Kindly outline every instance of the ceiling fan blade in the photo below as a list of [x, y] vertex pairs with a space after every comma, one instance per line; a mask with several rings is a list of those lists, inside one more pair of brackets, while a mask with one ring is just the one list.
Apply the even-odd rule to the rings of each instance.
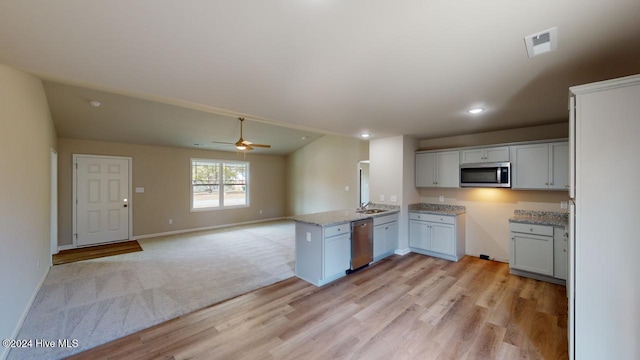
[[234, 143], [229, 142], [225, 142], [211, 141], [214, 143], [233, 145], [240, 151], [250, 151], [257, 147], [258, 148], [271, 148], [271, 145], [265, 144], [254, 144], [251, 142], [243, 139], [243, 122], [245, 119], [241, 117], [237, 118], [240, 122], [240, 138]]

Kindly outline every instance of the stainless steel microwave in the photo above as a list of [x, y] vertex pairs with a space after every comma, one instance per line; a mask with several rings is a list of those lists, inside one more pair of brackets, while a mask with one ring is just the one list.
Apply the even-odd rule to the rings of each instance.
[[511, 166], [510, 162], [502, 162], [500, 163], [488, 163], [466, 164], [460, 165], [460, 187], [486, 187], [511, 188]]

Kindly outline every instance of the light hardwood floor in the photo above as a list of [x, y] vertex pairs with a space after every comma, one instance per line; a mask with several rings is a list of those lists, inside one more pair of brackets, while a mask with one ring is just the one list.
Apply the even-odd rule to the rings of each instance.
[[52, 265], [58, 265], [80, 261], [105, 257], [123, 254], [140, 251], [143, 251], [137, 240], [123, 242], [73, 249], [60, 251], [59, 253], [52, 256]]
[[325, 286], [318, 288], [295, 277], [172, 320], [76, 355], [73, 359], [123, 358], [131, 359], [451, 359], [567, 359], [567, 300], [563, 286], [510, 275], [508, 265], [467, 256], [457, 263], [415, 254], [394, 256]]

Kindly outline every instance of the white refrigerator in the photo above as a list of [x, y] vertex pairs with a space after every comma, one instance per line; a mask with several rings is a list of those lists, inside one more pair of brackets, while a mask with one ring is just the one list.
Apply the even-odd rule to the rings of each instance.
[[570, 190], [571, 204], [568, 289], [569, 295], [569, 334], [570, 354], [572, 359], [640, 359], [640, 74], [623, 78], [570, 88], [570, 154], [572, 185]]

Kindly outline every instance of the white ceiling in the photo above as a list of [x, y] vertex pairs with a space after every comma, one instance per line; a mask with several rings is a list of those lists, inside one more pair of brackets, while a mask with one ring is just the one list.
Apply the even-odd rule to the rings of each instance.
[[[353, 136], [370, 131], [374, 138], [404, 134], [423, 139], [567, 121], [567, 87], [640, 72], [640, 0], [489, 0], [483, 1], [407, 0], [391, 1], [375, 0], [219, 1], [121, 0], [67, 1], [3, 0], [0, 4], [0, 63], [26, 70], [48, 81], [47, 94], [52, 97], [56, 82], [219, 113], [231, 119], [241, 114], [255, 121], [246, 126], [269, 123]], [[558, 51], [528, 59], [523, 37], [556, 26], [558, 30]], [[141, 122], [139, 128], [119, 136], [144, 139], [151, 120], [131, 116], [130, 123]], [[475, 105], [488, 109], [476, 117], [465, 112]], [[200, 132], [174, 125], [173, 135], [188, 138], [182, 131]], [[53, 109], [57, 129], [67, 113]], [[189, 142], [206, 141], [200, 137]]]

